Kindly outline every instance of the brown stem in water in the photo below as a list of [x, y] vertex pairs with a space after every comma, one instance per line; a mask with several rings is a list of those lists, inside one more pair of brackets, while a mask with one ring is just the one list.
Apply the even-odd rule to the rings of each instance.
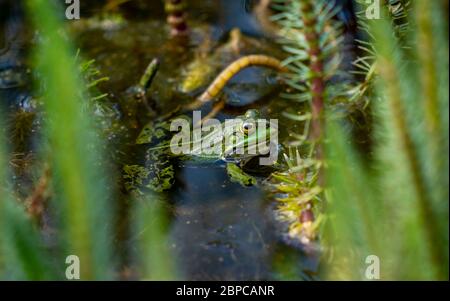
[[167, 22], [171, 28], [171, 36], [174, 37], [186, 36], [188, 34], [189, 28], [186, 20], [187, 16], [186, 11], [187, 4], [186, 4], [185, 0], [165, 0], [165, 9], [167, 16]]
[[278, 59], [265, 55], [249, 55], [240, 58], [235, 61], [225, 68], [216, 78], [210, 85], [203, 94], [199, 96], [197, 100], [191, 104], [187, 106], [187, 109], [194, 110], [200, 107], [204, 104], [210, 101], [216, 97], [222, 90], [231, 78], [242, 70], [248, 67], [253, 66], [262, 66], [274, 69], [284, 73], [287, 70]]

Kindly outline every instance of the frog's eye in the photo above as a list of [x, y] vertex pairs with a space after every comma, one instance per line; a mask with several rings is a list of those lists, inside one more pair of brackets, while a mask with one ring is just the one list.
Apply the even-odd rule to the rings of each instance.
[[244, 122], [241, 127], [242, 132], [246, 134], [252, 133], [254, 130], [254, 124], [250, 122]]

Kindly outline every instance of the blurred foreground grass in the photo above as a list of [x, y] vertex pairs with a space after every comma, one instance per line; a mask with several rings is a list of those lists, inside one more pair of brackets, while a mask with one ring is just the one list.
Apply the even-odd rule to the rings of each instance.
[[[51, 199], [50, 210], [57, 218], [56, 246], [44, 245], [44, 239], [37, 226], [27, 215], [23, 207], [13, 197], [13, 193], [9, 188], [11, 181], [8, 171], [8, 151], [5, 145], [6, 138], [1, 141], [0, 166], [1, 176], [0, 212], [1, 216], [0, 231], [0, 279], [26, 279], [33, 280], [56, 279], [65, 279], [66, 257], [70, 255], [79, 256], [81, 279], [86, 280], [92, 279], [103, 280], [118, 279], [113, 240], [114, 216], [114, 200], [110, 192], [116, 180], [113, 173], [106, 167], [101, 140], [84, 103], [89, 99], [84, 83], [79, 75], [75, 59], [76, 55], [57, 13], [63, 15], [63, 10], [58, 10], [52, 1], [42, 0], [26, 0], [28, 15], [38, 33], [39, 41], [33, 52], [33, 63], [39, 77], [36, 87], [45, 87], [43, 97], [46, 116], [45, 135], [48, 144], [44, 143], [40, 150], [45, 158], [49, 158], [52, 171], [53, 195]], [[145, 268], [142, 272], [144, 278], [157, 279], [173, 279], [172, 270], [166, 267], [172, 259], [168, 251], [162, 252], [160, 245], [165, 243], [165, 236], [158, 224], [163, 222], [158, 210], [136, 210], [142, 213], [138, 229], [150, 229], [149, 234], [140, 236], [146, 251], [140, 260], [159, 263]], [[153, 199], [148, 199], [148, 203], [152, 203]]]

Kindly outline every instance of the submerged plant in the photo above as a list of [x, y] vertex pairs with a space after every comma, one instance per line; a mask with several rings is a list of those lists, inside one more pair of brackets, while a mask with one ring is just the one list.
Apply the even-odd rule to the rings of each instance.
[[288, 76], [287, 82], [296, 93], [287, 95], [289, 99], [299, 102], [309, 102], [311, 111], [309, 118], [311, 125], [311, 130], [308, 136], [311, 143], [318, 144], [315, 153], [317, 158], [321, 158], [322, 154], [320, 143], [323, 135], [324, 128], [323, 124], [325, 104], [331, 102], [333, 98], [337, 96], [336, 85], [331, 83], [330, 79], [335, 75], [340, 62], [339, 48], [341, 40], [341, 25], [332, 19], [337, 11], [333, 4], [326, 1], [295, 1], [275, 0], [276, 6], [274, 6], [282, 12], [273, 18], [282, 26], [282, 32], [284, 37], [281, 41], [283, 48], [291, 56], [283, 62], [292, 73]]
[[167, 16], [167, 22], [171, 28], [171, 35], [174, 37], [178, 37], [187, 35], [189, 29], [186, 20], [187, 14], [186, 12], [187, 4], [185, 0], [165, 0], [165, 9]]
[[[31, 22], [40, 38], [33, 52], [33, 64], [38, 71], [37, 83], [43, 90], [41, 110], [45, 111], [43, 138], [38, 149], [44, 158], [49, 158], [49, 168], [41, 170], [33, 191], [23, 204], [16, 201], [12, 187], [15, 180], [8, 174], [6, 143], [2, 140], [0, 144], [0, 179], [2, 183], [0, 197], [0, 278], [5, 279], [35, 280], [66, 279], [65, 271], [70, 261], [68, 255], [78, 256], [80, 264], [80, 276], [82, 280], [96, 279], [103, 280], [116, 278], [115, 253], [116, 249], [113, 243], [114, 211], [115, 201], [111, 194], [115, 178], [106, 161], [107, 155], [104, 148], [106, 144], [99, 130], [102, 126], [94, 126], [94, 121], [105, 121], [109, 115], [98, 111], [109, 106], [101, 104], [106, 95], [100, 93], [96, 86], [107, 79], [101, 76], [92, 61], [81, 63], [74, 59], [75, 55], [70, 44], [62, 33], [65, 26], [56, 18], [58, 9], [46, 0], [31, 0], [26, 2]], [[51, 220], [51, 229], [34, 222], [32, 217], [41, 218], [44, 202], [49, 204], [45, 209], [46, 218]], [[172, 278], [158, 271], [166, 266], [166, 261], [161, 261], [157, 268], [153, 267], [151, 272], [157, 277]], [[161, 228], [155, 228], [149, 233], [158, 240], [165, 235]], [[159, 216], [155, 213], [147, 216], [142, 223], [147, 228], [146, 224], [152, 221]], [[143, 255], [144, 263], [151, 260], [158, 263], [158, 254], [152, 253], [153, 259]], [[51, 190], [51, 196], [47, 195], [47, 190]], [[94, 119], [92, 115], [102, 118]]]

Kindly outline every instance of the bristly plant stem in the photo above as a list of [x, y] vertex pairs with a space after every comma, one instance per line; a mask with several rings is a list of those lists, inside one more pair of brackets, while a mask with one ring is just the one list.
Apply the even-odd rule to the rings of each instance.
[[300, 1], [300, 7], [302, 14], [304, 25], [305, 37], [308, 48], [310, 69], [312, 73], [310, 79], [309, 78], [312, 98], [311, 99], [311, 107], [312, 115], [310, 139], [317, 144], [316, 157], [319, 160], [323, 159], [323, 153], [321, 141], [323, 135], [324, 115], [324, 95], [325, 85], [323, 76], [324, 66], [321, 55], [322, 53], [319, 43], [320, 36], [316, 29], [317, 19], [316, 15], [314, 13], [314, 9], [312, 1]]

